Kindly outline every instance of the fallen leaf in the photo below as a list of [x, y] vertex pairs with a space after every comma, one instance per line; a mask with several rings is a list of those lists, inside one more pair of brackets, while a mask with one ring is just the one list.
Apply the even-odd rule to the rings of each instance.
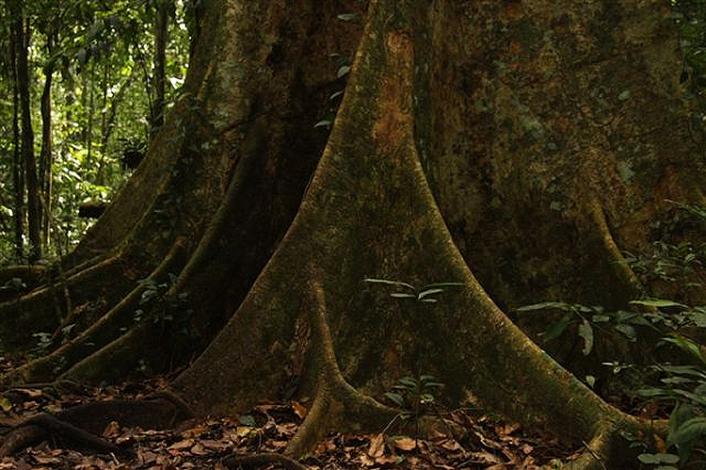
[[475, 463], [490, 464], [501, 464], [503, 463], [501, 459], [495, 455], [487, 452], [471, 452], [469, 455], [474, 459]]
[[44, 465], [55, 464], [59, 464], [61, 463], [61, 459], [57, 458], [58, 457], [46, 456], [34, 455], [33, 458], [38, 464]]
[[458, 442], [453, 439], [447, 439], [440, 444], [440, 446], [446, 450], [450, 451], [454, 451], [461, 450], [462, 448]]
[[120, 427], [119, 423], [115, 421], [111, 421], [106, 427], [103, 432], [102, 435], [104, 437], [111, 438], [116, 437], [120, 435]]
[[405, 451], [410, 451], [416, 448], [417, 444], [416, 440], [408, 437], [399, 437], [394, 439], [394, 446], [398, 449]]
[[304, 419], [306, 416], [308, 412], [307, 408], [305, 406], [298, 402], [292, 402], [292, 408], [294, 412], [300, 419]]
[[382, 456], [384, 453], [385, 447], [384, 438], [383, 434], [376, 434], [370, 441], [370, 446], [367, 453], [369, 457], [376, 458]]
[[383, 456], [385, 455], [375, 458], [375, 463], [379, 465], [387, 465], [394, 464], [398, 463], [398, 458], [399, 457], [390, 455], [386, 456]]
[[12, 390], [24, 394], [31, 398], [35, 398], [39, 397], [43, 395], [43, 391], [35, 389], [30, 389], [21, 388]]
[[207, 455], [210, 452], [204, 448], [200, 443], [196, 443], [190, 450], [190, 453], [194, 455], [201, 456]]
[[191, 448], [194, 444], [194, 439], [187, 439], [180, 441], [173, 444], [168, 447], [169, 450], [183, 450], [189, 448]]
[[211, 440], [202, 440], [201, 439], [200, 444], [204, 447], [211, 450], [220, 451], [225, 449], [229, 447], [229, 444], [223, 441]]

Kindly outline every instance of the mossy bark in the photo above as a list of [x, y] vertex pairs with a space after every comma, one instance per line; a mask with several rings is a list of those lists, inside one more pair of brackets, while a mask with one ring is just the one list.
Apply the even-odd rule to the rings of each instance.
[[[564, 439], [591, 447], [578, 465], [585, 467], [616, 461], [623, 446], [620, 430], [649, 437], [662, 431], [610, 407], [538, 347], [499, 309], [550, 298], [621, 306], [642, 288], [621, 259], [621, 249], [643, 247], [650, 239], [641, 225], [664, 210], [663, 198], [700, 201], [701, 160], [694, 153], [686, 109], [679, 98], [676, 36], [664, 8], [637, 2], [481, 2], [374, 0], [364, 13], [359, 2], [212, 0], [207, 5], [184, 97], [166, 123], [132, 182], [64, 266], [92, 266], [95, 254], [130, 259], [155, 278], [165, 275], [164, 260], [178, 251], [185, 261], [174, 263], [176, 278], [165, 298], [185, 298], [193, 344], [207, 348], [173, 383], [173, 388], [198, 414], [238, 412], [261, 400], [283, 398], [285, 387], [313, 400], [310, 417], [287, 451], [296, 456], [329, 429], [377, 429], [397, 413], [373, 399], [402, 375], [423, 371], [445, 383], [446, 403], [471, 400], [530, 425], [543, 426]], [[130, 327], [128, 317], [141, 290], [136, 286], [97, 323], [113, 331], [88, 326], [71, 345], [3, 377], [7, 384], [62, 373], [62, 377], [92, 380], [109, 377], [146, 357], [168, 357], [167, 344], [178, 344], [175, 328], [148, 322]], [[367, 277], [394, 279], [417, 285], [455, 281], [433, 305], [392, 298], [388, 290], [362, 282]], [[328, 96], [344, 86], [327, 56], [350, 53], [357, 44], [356, 58], [329, 138], [312, 125], [326, 113]], [[365, 31], [335, 16], [357, 10]], [[100, 342], [93, 344], [93, 331], [100, 330]]]

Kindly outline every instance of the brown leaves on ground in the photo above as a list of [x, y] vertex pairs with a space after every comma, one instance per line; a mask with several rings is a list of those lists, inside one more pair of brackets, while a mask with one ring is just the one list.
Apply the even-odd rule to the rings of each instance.
[[[161, 431], [123, 428], [118, 422], [109, 423], [102, 436], [117, 445], [133, 448], [137, 457], [131, 461], [121, 461], [114, 455], [90, 455], [71, 450], [54, 448], [53, 443], [47, 442], [26, 450], [13, 457], [0, 460], [0, 470], [49, 469], [112, 470], [133, 469], [226, 469], [221, 462], [228, 455], [249, 455], [266, 452], [281, 453], [296, 432], [307, 412], [308, 403], [261, 404], [242, 416], [185, 422], [175, 430]], [[519, 469], [534, 469], [554, 458], [568, 455], [567, 451], [545, 436], [533, 436], [523, 433], [518, 425], [498, 422], [468, 410], [457, 410], [445, 416], [446, 422], [425, 439], [380, 433], [361, 435], [335, 434], [322, 441], [302, 462], [312, 469], [386, 469], [409, 468], [460, 469], [464, 468]], [[140, 399], [160, 386], [158, 382], [93, 389], [78, 387], [71, 391], [46, 389], [19, 388], [6, 391], [0, 397], [0, 426], [6, 430], [21, 419], [42, 411], [53, 412], [91, 400], [117, 398]]]

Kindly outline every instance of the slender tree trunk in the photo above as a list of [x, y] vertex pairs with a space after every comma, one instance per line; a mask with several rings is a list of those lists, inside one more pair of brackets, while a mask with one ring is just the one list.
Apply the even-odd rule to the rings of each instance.
[[17, 77], [19, 92], [22, 138], [22, 156], [25, 166], [27, 201], [28, 228], [30, 247], [29, 255], [30, 261], [35, 261], [41, 258], [42, 251], [41, 246], [40, 195], [40, 186], [37, 175], [37, 167], [34, 150], [34, 137], [31, 119], [30, 86], [28, 55], [30, 26], [28, 21], [25, 23], [21, 7], [17, 7], [15, 13], [15, 19], [14, 23], [17, 49]]
[[88, 171], [91, 171], [91, 167], [93, 163], [93, 141], [94, 125], [95, 103], [95, 85], [94, 81], [95, 77], [95, 62], [93, 62], [90, 67], [84, 89], [84, 93], [88, 93], [87, 112], [87, 118], [85, 138], [86, 154], [86, 159], [85, 164]]
[[[41, 237], [43, 246], [48, 248], [50, 240], [49, 235], [52, 213], [52, 190], [53, 140], [52, 113], [52, 85], [54, 70], [53, 64], [48, 64], [44, 69], [45, 80], [41, 100], [42, 138], [39, 166], [39, 179], [41, 186], [41, 201], [40, 211], [41, 215], [42, 231]], [[48, 32], [47, 37], [47, 52], [50, 57], [53, 52], [52, 34]]]
[[19, 87], [17, 69], [17, 56], [18, 42], [17, 31], [13, 24], [10, 30], [10, 56], [12, 81], [13, 107], [12, 127], [13, 131], [13, 157], [12, 166], [14, 203], [13, 204], [15, 251], [15, 256], [18, 263], [24, 258], [24, 179], [23, 162], [21, 150], [21, 138], [19, 120]]
[[165, 91], [165, 80], [166, 52], [168, 36], [170, 1], [166, 0], [158, 0], [156, 4], [156, 15], [154, 27], [154, 47], [152, 79], [153, 97], [153, 102], [150, 109], [151, 113], [150, 118], [150, 136], [154, 135], [164, 123]]
[[125, 97], [126, 93], [132, 82], [134, 75], [134, 69], [132, 69], [129, 76], [124, 80], [116, 94], [112, 98], [109, 108], [106, 113], [106, 118], [101, 137], [102, 156], [100, 161], [96, 180], [97, 184], [102, 185], [105, 181], [105, 168], [106, 164], [105, 159], [110, 139], [115, 128], [115, 122], [119, 108]]

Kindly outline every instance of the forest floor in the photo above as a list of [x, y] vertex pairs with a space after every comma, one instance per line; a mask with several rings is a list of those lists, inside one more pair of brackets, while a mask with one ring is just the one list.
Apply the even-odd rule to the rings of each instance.
[[[265, 403], [240, 416], [186, 421], [173, 430], [159, 431], [123, 427], [117, 422], [112, 423], [103, 431], [103, 437], [122, 448], [131, 448], [136, 456], [130, 460], [111, 455], [100, 455], [59, 447], [53, 442], [45, 442], [26, 449], [14, 456], [0, 459], [0, 470], [57, 469], [101, 470], [110, 469], [227, 469], [224, 460], [227, 456], [282, 452], [306, 415], [306, 404], [293, 401], [285, 403]], [[557, 459], [567, 460], [583, 449], [572, 451], [561, 446], [556, 439], [542, 434], [526, 432], [518, 424], [503, 422], [484, 415], [477, 410], [460, 409], [443, 413], [451, 423], [448, 433], [440, 432], [426, 439], [380, 433], [356, 435], [332, 434], [319, 444], [313, 452], [301, 461], [309, 469], [473, 469], [477, 468], [506, 469], [536, 469]], [[141, 399], [166, 384], [166, 378], [148, 381], [93, 388], [78, 386], [59, 392], [51, 388], [22, 387], [8, 390], [0, 394], [0, 431], [6, 431], [25, 418], [41, 412], [54, 412], [93, 400], [126, 399]], [[282, 468], [275, 465], [248, 468]], [[7, 365], [0, 362], [0, 370]]]

